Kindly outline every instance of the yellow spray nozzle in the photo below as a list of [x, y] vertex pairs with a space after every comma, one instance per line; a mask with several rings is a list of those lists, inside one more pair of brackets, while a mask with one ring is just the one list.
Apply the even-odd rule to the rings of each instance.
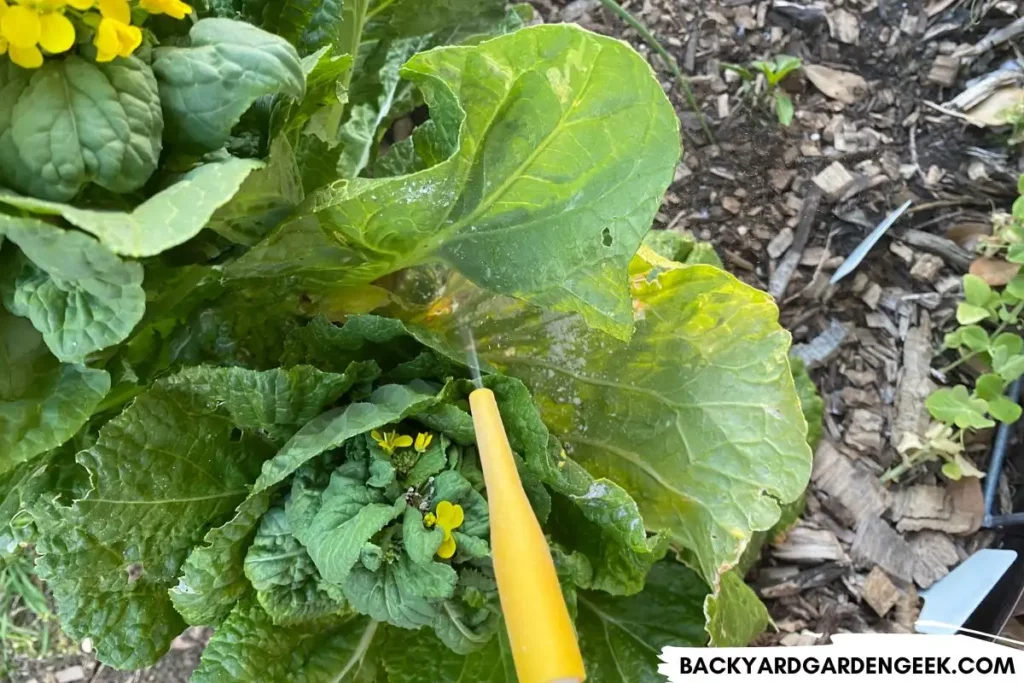
[[491, 531], [491, 550], [500, 599], [519, 683], [576, 683], [585, 680], [585, 671], [574, 628], [563, 597], [548, 545], [523, 488], [503, 425], [494, 394], [486, 388], [471, 392], [469, 399], [487, 492]]

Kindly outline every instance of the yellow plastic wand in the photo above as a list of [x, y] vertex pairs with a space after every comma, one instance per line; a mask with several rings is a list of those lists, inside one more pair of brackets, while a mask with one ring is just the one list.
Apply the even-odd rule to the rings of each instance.
[[585, 680], [585, 671], [576, 636], [561, 590], [548, 545], [523, 488], [494, 395], [489, 389], [477, 389], [471, 393], [469, 399], [487, 492], [490, 520], [492, 557], [500, 599], [519, 683], [577, 683]]

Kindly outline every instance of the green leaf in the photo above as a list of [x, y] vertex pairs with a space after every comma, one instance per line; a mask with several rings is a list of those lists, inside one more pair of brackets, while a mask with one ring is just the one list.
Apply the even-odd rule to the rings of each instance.
[[206, 226], [214, 212], [232, 198], [248, 175], [263, 164], [252, 160], [230, 159], [224, 162], [205, 164], [184, 175], [181, 180], [142, 203], [130, 213], [114, 211], [83, 209], [70, 205], [19, 196], [0, 191], [0, 202], [31, 212], [47, 215], [59, 215], [73, 225], [92, 234], [106, 247], [116, 254], [133, 257], [153, 256], [190, 239]]
[[343, 4], [342, 0], [289, 0], [285, 2], [266, 2], [256, 22], [264, 29], [279, 35], [294, 45], [304, 54], [311, 52], [324, 45], [335, 45], [342, 41], [340, 16]]
[[328, 488], [324, 491], [322, 505], [306, 529], [301, 530], [299, 537], [307, 549], [311, 558], [325, 581], [338, 585], [344, 584], [356, 563], [365, 544], [392, 521], [402, 515], [405, 502], [400, 500], [401, 505], [384, 504], [364, 483], [334, 473]]
[[283, 508], [275, 508], [263, 516], [256, 536], [245, 557], [245, 575], [257, 592], [257, 599], [276, 625], [300, 623], [343, 611], [345, 605], [331, 597], [320, 585], [320, 575], [305, 548], [293, 534], [289, 520]]
[[941, 470], [942, 474], [952, 481], [958, 481], [963, 477], [963, 473], [958, 461], [947, 461], [942, 465]]
[[48, 351], [41, 336], [27, 320], [12, 316], [0, 306], [0, 423], [0, 473], [10, 470], [18, 464], [29, 460], [64, 443], [87, 421], [110, 387], [110, 377], [105, 371], [76, 365], [60, 364]]
[[63, 59], [46, 61], [38, 70], [23, 70], [6, 59], [0, 66], [0, 145], [0, 182], [22, 193], [54, 201], [70, 201], [90, 182], [113, 192], [126, 194], [142, 187], [156, 169], [162, 146], [163, 120], [156, 81], [150, 67], [136, 56], [100, 65], [72, 55]]
[[791, 97], [780, 89], [776, 89], [773, 94], [774, 109], [779, 122], [781, 124], [788, 127], [792, 122], [794, 114], [794, 107]]
[[1024, 264], [1024, 244], [1011, 244], [1008, 249], [1006, 258], [1010, 263]]
[[[158, 382], [103, 427], [95, 444], [76, 455], [93, 489], [70, 506], [57, 508], [38, 547], [40, 575], [46, 578], [58, 601], [64, 628], [74, 637], [93, 637], [101, 661], [120, 668], [140, 668], [155, 662], [185, 625], [173, 606], [170, 588], [193, 588], [190, 583], [181, 584], [181, 568], [194, 547], [206, 542], [205, 558], [185, 567], [186, 579], [208, 568], [226, 567], [230, 573], [194, 588], [211, 593], [210, 602], [193, 607], [219, 614], [227, 600], [216, 592], [238, 590], [237, 564], [225, 566], [222, 561], [235, 562], [239, 552], [236, 536], [247, 532], [233, 523], [217, 533], [207, 531], [232, 519], [273, 448], [264, 434], [322, 409], [322, 403], [334, 399], [338, 388], [332, 377], [305, 367], [261, 373], [237, 368], [196, 367]], [[321, 389], [308, 386], [311, 370], [325, 387]]]
[[981, 278], [972, 274], [968, 274], [963, 277], [963, 285], [966, 302], [977, 307], [986, 307], [992, 293], [990, 286]]
[[[393, 271], [442, 258], [482, 286], [557, 310], [583, 313], [588, 323], [625, 339], [633, 323], [625, 275], [628, 264], [648, 228], [678, 160], [678, 119], [643, 59], [623, 43], [565, 25], [532, 27], [470, 47], [437, 49], [415, 55], [401, 74], [419, 85], [429, 105], [436, 134], [458, 143], [451, 157], [413, 175], [337, 184], [324, 191], [310, 207], [315, 213], [288, 222], [225, 271], [234, 278], [293, 278], [297, 286], [317, 290], [371, 282]], [[617, 92], [621, 82], [634, 83], [627, 97]], [[301, 261], [293, 258], [297, 252], [311, 255]]]
[[280, 482], [308, 461], [326, 450], [337, 447], [352, 437], [400, 420], [409, 415], [436, 402], [436, 395], [424, 385], [411, 386], [385, 385], [375, 390], [367, 402], [354, 403], [327, 412], [308, 422], [284, 446], [275, 457], [264, 464], [263, 470], [254, 486], [253, 492], [258, 493]]
[[697, 574], [678, 562], [667, 560], [654, 564], [643, 592], [631, 597], [611, 597], [601, 593], [587, 592], [579, 593], [577, 627], [587, 672], [587, 680], [599, 683], [655, 683], [664, 680], [664, 676], [658, 674], [659, 654], [664, 646], [700, 646], [706, 643], [703, 607], [708, 590]]
[[1010, 356], [1020, 355], [1024, 350], [1024, 340], [1019, 335], [1009, 332], [1003, 332], [993, 338], [992, 343], [993, 350], [1002, 349], [1002, 353], [1004, 353], [1006, 358]]
[[943, 344], [943, 349], [957, 349], [964, 345], [962, 331], [962, 326], [944, 335]]
[[988, 319], [991, 315], [990, 311], [985, 308], [964, 302], [960, 302], [957, 307], [956, 316], [957, 322], [963, 325], [972, 324]]
[[[768, 295], [748, 287], [721, 270], [708, 266], [682, 266], [664, 272], [651, 282], [639, 276], [633, 281], [638, 329], [628, 345], [588, 329], [578, 317], [539, 312], [514, 301], [462, 294], [453, 282], [446, 290], [458, 312], [458, 325], [473, 328], [480, 357], [501, 371], [519, 377], [530, 389], [548, 428], [565, 444], [570, 456], [594, 476], [621, 483], [638, 505], [647, 529], [664, 532], [677, 544], [694, 552], [704, 580], [715, 585], [722, 570], [735, 564], [755, 531], [770, 529], [780, 516], [779, 504], [795, 500], [807, 484], [811, 460], [804, 420], [788, 362], [789, 335], [778, 325], [776, 306]], [[431, 323], [456, 338], [455, 318], [438, 316]]]
[[[381, 41], [362, 59], [357, 74], [353, 79], [349, 94], [348, 119], [342, 126], [339, 132], [341, 152], [337, 167], [337, 178], [355, 178], [368, 166], [379, 141], [378, 132], [389, 117], [400, 82], [400, 68], [414, 55], [428, 46], [425, 38], [417, 37], [392, 41]], [[422, 16], [423, 12], [417, 9], [416, 16]]]
[[988, 373], [980, 376], [976, 381], [975, 390], [978, 397], [986, 401], [990, 401], [1003, 395], [1005, 388], [1005, 383], [998, 374]]
[[224, 524], [207, 532], [202, 544], [193, 549], [182, 568], [178, 582], [169, 592], [171, 602], [187, 623], [194, 625], [217, 624], [224, 620], [236, 602], [248, 592], [249, 584], [243, 571], [243, 562], [261, 517], [269, 508], [269, 495], [263, 493], [246, 500], [240, 505], [234, 517]]
[[1024, 298], [1024, 274], [1018, 273], [1005, 285], [1005, 291], [1010, 293], [1019, 300]]
[[145, 297], [142, 287], [143, 270], [140, 264], [122, 261], [92, 238], [80, 232], [63, 230], [37, 219], [13, 217], [0, 213], [0, 233], [19, 246], [27, 260], [23, 260], [13, 282], [13, 290], [4, 293], [6, 306], [15, 314], [30, 318], [34, 326], [42, 333], [48, 347], [59, 360], [80, 363], [89, 354], [120, 342], [127, 337], [144, 313]]
[[807, 442], [812, 451], [816, 448], [823, 434], [824, 403], [806, 369], [802, 359], [791, 355], [790, 360], [791, 371], [803, 414], [808, 426], [807, 433]]
[[1021, 417], [1022, 409], [1020, 405], [1012, 400], [1004, 396], [1000, 396], [988, 400], [988, 412], [994, 418], [999, 421], [1007, 424], [1011, 424], [1015, 422]]
[[169, 140], [199, 150], [216, 150], [223, 145], [241, 116], [258, 97], [278, 93], [301, 99], [305, 86], [305, 76], [296, 50], [286, 41], [247, 23], [224, 19], [213, 18], [200, 20], [190, 30], [190, 47], [159, 47], [154, 50], [153, 70], [157, 76]]
[[1005, 382], [1009, 383], [1024, 375], [1024, 355], [1016, 355], [1007, 357], [1004, 361], [998, 362], [993, 358], [994, 370], [1000, 375]]
[[[482, 648], [467, 655], [456, 654], [433, 634], [423, 630], [390, 629], [381, 650], [381, 658], [389, 683], [508, 683], [517, 683], [517, 678], [511, 649], [503, 624], [497, 628], [497, 634]], [[588, 681], [599, 681], [591, 676], [588, 669]]]
[[372, 683], [376, 680], [373, 648], [380, 638], [379, 623], [360, 617], [345, 619], [333, 618], [287, 627], [276, 626], [262, 608], [251, 598], [240, 602], [225, 622], [217, 629], [203, 653], [200, 664], [190, 679], [195, 683], [234, 683], [238, 681], [265, 681], [269, 683]]
[[519, 380], [498, 376], [488, 376], [484, 385], [495, 393], [512, 449], [523, 454], [528, 467], [559, 496], [552, 501], [552, 514], [548, 526], [554, 538], [569, 550], [574, 550], [586, 556], [594, 571], [587, 588], [618, 595], [636, 593], [643, 588], [644, 580], [652, 564], [663, 557], [668, 539], [658, 535], [648, 537], [636, 500], [612, 479], [595, 477], [569, 457], [556, 441], [550, 438], [527, 388]]
[[116, 668], [141, 668], [158, 660], [185, 625], [173, 607], [167, 591], [178, 582], [179, 569], [190, 549], [201, 541], [208, 526], [223, 523], [246, 496], [248, 483], [255, 479], [260, 463], [270, 454], [264, 441], [244, 435], [236, 442], [233, 425], [204, 397], [159, 383], [104, 426], [95, 445], [79, 453], [76, 460], [86, 469], [93, 488], [87, 496], [59, 512], [61, 516], [37, 546], [39, 575], [47, 581], [58, 602], [63, 628], [74, 638], [92, 637], [99, 659]]
[[987, 349], [989, 344], [989, 338], [987, 332], [981, 327], [977, 325], [965, 325], [959, 329], [959, 339], [961, 344], [975, 351], [981, 351]]
[[385, 621], [400, 628], [413, 629], [432, 624], [438, 615], [440, 601], [452, 595], [457, 579], [455, 571], [448, 565], [434, 562], [424, 566], [414, 564], [407, 555], [402, 554], [393, 563], [384, 563], [374, 572], [360, 565], [355, 566], [344, 586], [344, 594], [356, 611], [379, 621]]
[[706, 628], [710, 638], [709, 644], [718, 647], [745, 647], [758, 635], [764, 631], [770, 621], [767, 609], [736, 571], [730, 571], [723, 574], [718, 592], [707, 596], [704, 603], [704, 611], [708, 619]]
[[937, 420], [955, 425], [961, 428], [985, 428], [993, 426], [993, 422], [985, 417], [987, 406], [985, 400], [970, 396], [966, 387], [959, 385], [939, 389], [930, 394], [926, 400], [926, 406], [932, 416]]
[[1018, 197], [1014, 202], [1011, 209], [1013, 217], [1019, 219], [1024, 219], [1024, 197]]
[[448, 42], [460, 42], [460, 36], [487, 31], [502, 23], [506, 17], [506, 3], [502, 0], [436, 0], [428, 4], [412, 0], [368, 0], [367, 23], [367, 37], [393, 36], [417, 36], [440, 32], [448, 37]]

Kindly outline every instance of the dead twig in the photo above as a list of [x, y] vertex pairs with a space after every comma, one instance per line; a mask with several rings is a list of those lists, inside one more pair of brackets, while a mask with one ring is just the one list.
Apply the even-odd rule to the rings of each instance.
[[788, 286], [790, 279], [800, 260], [810, 234], [811, 229], [817, 217], [818, 211], [822, 197], [822, 192], [817, 186], [813, 185], [803, 201], [793, 242], [787, 252], [779, 262], [769, 284], [769, 293], [777, 300], [781, 300]]
[[965, 273], [973, 260], [971, 253], [961, 247], [951, 240], [921, 230], [909, 229], [903, 233], [900, 239], [910, 245], [940, 257], [950, 266]]

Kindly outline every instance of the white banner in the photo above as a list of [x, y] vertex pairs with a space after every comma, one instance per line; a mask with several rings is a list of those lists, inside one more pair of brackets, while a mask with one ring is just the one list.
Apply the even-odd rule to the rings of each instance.
[[824, 679], [840, 679], [846, 682], [918, 679], [922, 681], [956, 680], [962, 683], [990, 681], [1024, 680], [1024, 651], [963, 635], [875, 634], [837, 634], [832, 636], [833, 644], [798, 647], [697, 648], [668, 646], [661, 650], [659, 672], [673, 683], [780, 681], [819, 683]]

